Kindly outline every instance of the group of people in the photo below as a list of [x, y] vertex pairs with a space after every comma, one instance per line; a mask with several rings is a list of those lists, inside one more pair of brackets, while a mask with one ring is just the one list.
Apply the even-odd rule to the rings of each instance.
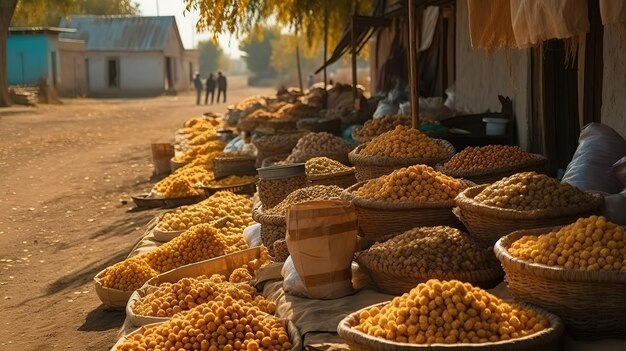
[[[226, 103], [226, 98], [227, 80], [225, 76], [220, 72], [218, 72], [217, 77], [214, 77], [213, 73], [210, 73], [206, 80], [205, 84], [206, 88], [205, 99], [204, 103], [208, 105], [209, 94], [211, 97], [211, 104], [215, 103], [214, 102], [215, 90], [217, 87], [217, 103], [219, 103], [220, 97], [223, 96], [223, 102]], [[199, 73], [196, 73], [193, 81], [196, 92], [196, 104], [200, 106], [201, 98], [201, 94], [203, 89], [203, 85], [202, 80]]]

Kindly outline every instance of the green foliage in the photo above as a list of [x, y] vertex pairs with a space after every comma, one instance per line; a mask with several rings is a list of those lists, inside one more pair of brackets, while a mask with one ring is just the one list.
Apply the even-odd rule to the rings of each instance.
[[138, 4], [130, 0], [23, 0], [19, 0], [11, 23], [12, 26], [57, 26], [64, 16], [75, 14], [110, 15], [138, 15], [139, 11]]
[[271, 65], [272, 49], [272, 42], [276, 39], [282, 37], [279, 29], [275, 27], [271, 28], [259, 28], [259, 31], [251, 32], [243, 39], [240, 45], [240, 50], [244, 52], [242, 57], [253, 76], [266, 77], [272, 77], [276, 75], [276, 72]]
[[211, 72], [215, 75], [218, 70], [225, 70], [224, 63], [224, 54], [223, 49], [210, 40], [202, 41], [198, 43], [200, 66], [199, 71], [202, 77], [207, 77]]

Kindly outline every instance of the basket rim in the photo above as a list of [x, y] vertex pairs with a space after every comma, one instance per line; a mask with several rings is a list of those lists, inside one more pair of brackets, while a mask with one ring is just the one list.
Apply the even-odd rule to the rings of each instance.
[[513, 209], [501, 208], [489, 205], [481, 204], [473, 198], [491, 184], [483, 184], [467, 188], [459, 193], [453, 202], [462, 210], [460, 211], [478, 212], [485, 215], [501, 219], [536, 219], [551, 218], [581, 214], [600, 210], [604, 205], [604, 198], [601, 194], [589, 192], [583, 192], [588, 195], [593, 198], [582, 206], [572, 207], [563, 207], [548, 209], [538, 209], [526, 211], [522, 211]]
[[[344, 190], [341, 195], [342, 199], [353, 202], [357, 207], [385, 210], [403, 210], [427, 208], [452, 208], [455, 204], [455, 200], [453, 199], [445, 201], [418, 203], [414, 202], [396, 203], [391, 203], [380, 201], [364, 199], [359, 197], [354, 194], [355, 191], [371, 180], [359, 182]], [[467, 180], [462, 179], [464, 183], [470, 187], [475, 184]]]
[[252, 216], [255, 221], [264, 225], [271, 225], [282, 226], [286, 225], [286, 217], [278, 215], [266, 214], [263, 213], [262, 205], [261, 205], [253, 209]]
[[213, 158], [213, 162], [217, 162], [238, 161], [255, 161], [256, 157], [249, 155], [231, 155], [233, 156], [229, 156], [217, 157]]
[[358, 310], [344, 317], [339, 323], [337, 329], [339, 336], [350, 344], [353, 338], [348, 336], [355, 335], [373, 344], [380, 344], [396, 348], [422, 350], [445, 350], [468, 349], [476, 349], [487, 348], [497, 346], [505, 347], [526, 341], [530, 343], [529, 347], [536, 343], [536, 346], [545, 345], [546, 341], [550, 341], [554, 339], [558, 340], [564, 332], [565, 327], [561, 319], [556, 315], [542, 308], [522, 302], [514, 302], [519, 306], [534, 310], [543, 317], [548, 320], [550, 326], [542, 331], [518, 338], [514, 339], [494, 342], [482, 343], [467, 343], [445, 344], [440, 343], [428, 344], [415, 344], [392, 341], [372, 336], [354, 329], [352, 323], [362, 312], [373, 307], [381, 307], [392, 301], [385, 301]]
[[363, 148], [367, 146], [369, 142], [359, 145], [348, 154], [348, 157], [351, 163], [356, 165], [371, 166], [407, 166], [419, 164], [436, 164], [444, 161], [452, 157], [456, 152], [453, 145], [446, 140], [443, 139], [431, 138], [436, 142], [443, 146], [446, 152], [445, 156], [431, 158], [415, 157], [410, 157], [402, 158], [379, 155], [369, 156], [360, 154]]
[[96, 288], [102, 289], [104, 291], [120, 292], [127, 293], [131, 293], [135, 291], [136, 290], [124, 290], [116, 289], [104, 286], [101, 281], [103, 277], [106, 272], [111, 266], [105, 268], [99, 272], [94, 276], [93, 280], [96, 286]]
[[545, 156], [535, 153], [527, 153], [533, 159], [516, 165], [503, 167], [470, 171], [466, 170], [452, 169], [444, 167], [444, 162], [438, 163], [435, 167], [436, 170], [445, 174], [455, 177], [465, 177], [480, 176], [495, 175], [499, 173], [504, 173], [523, 169], [532, 166], [542, 166], [548, 160]]
[[556, 226], [554, 227], [548, 227], [524, 230], [519, 230], [509, 234], [499, 239], [494, 246], [494, 253], [506, 271], [511, 268], [521, 271], [531, 275], [558, 281], [571, 282], [584, 282], [615, 283], [626, 284], [626, 272], [616, 271], [589, 271], [577, 269], [568, 269], [557, 267], [553, 267], [538, 263], [523, 260], [512, 255], [508, 250], [513, 243], [525, 235], [533, 235], [537, 236], [543, 234], [565, 227], [566, 226]]
[[355, 168], [351, 166], [349, 170], [333, 173], [323, 174], [311, 175], [307, 175], [307, 178], [314, 181], [319, 180], [323, 180], [346, 176], [355, 174]]

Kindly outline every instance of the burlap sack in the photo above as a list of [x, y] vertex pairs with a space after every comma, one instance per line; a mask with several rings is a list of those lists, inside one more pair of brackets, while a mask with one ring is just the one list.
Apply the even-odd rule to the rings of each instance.
[[287, 231], [286, 240], [288, 249], [293, 261], [293, 265], [299, 276], [305, 289], [304, 296], [315, 299], [333, 299], [345, 296], [354, 292], [351, 281], [351, 264], [357, 239], [357, 219], [355, 209], [349, 202], [339, 201], [311, 201], [292, 206], [287, 213]]

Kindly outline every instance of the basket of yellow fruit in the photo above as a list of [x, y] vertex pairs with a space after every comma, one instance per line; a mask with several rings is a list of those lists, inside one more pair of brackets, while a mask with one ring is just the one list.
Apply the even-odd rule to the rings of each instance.
[[288, 209], [293, 205], [308, 201], [325, 200], [339, 200], [343, 189], [336, 186], [330, 186], [316, 185], [301, 188], [294, 191], [286, 197], [279, 203], [276, 206], [266, 209], [262, 206], [254, 209], [253, 214], [253, 219], [261, 224], [261, 238], [263, 243], [268, 249], [272, 257], [276, 254], [274, 251], [274, 243], [279, 240], [284, 239], [286, 235], [286, 214]]
[[499, 238], [516, 230], [547, 227], [571, 223], [579, 217], [599, 213], [602, 209], [605, 200], [600, 194], [586, 193], [572, 186], [545, 175], [534, 172], [522, 172], [506, 178], [489, 185], [480, 185], [467, 189], [459, 194], [455, 200], [457, 206], [454, 210], [455, 215], [461, 220], [471, 235], [484, 245], [489, 246], [493, 245]]
[[394, 233], [400, 233], [418, 226], [428, 226], [447, 225], [460, 228], [461, 224], [451, 211], [454, 205], [454, 199], [461, 191], [475, 184], [460, 179], [456, 179], [443, 174], [426, 165], [416, 165], [397, 170], [388, 175], [353, 185], [342, 193], [343, 200], [351, 201], [356, 209], [360, 231], [362, 236], [375, 239], [387, 236]]
[[220, 179], [216, 179], [206, 182], [202, 187], [209, 196], [219, 191], [228, 191], [236, 194], [253, 195], [256, 191], [256, 176], [247, 175], [241, 176], [235, 175], [231, 175]]
[[383, 117], [371, 119], [365, 122], [362, 127], [352, 130], [352, 138], [360, 144], [363, 144], [370, 141], [377, 136], [383, 133], [393, 130], [399, 125], [410, 127], [411, 125], [411, 120], [409, 117], [397, 115], [391, 115]]
[[230, 240], [219, 230], [209, 224], [200, 224], [191, 228], [172, 240], [158, 247], [152, 251], [119, 262], [98, 273], [94, 278], [96, 293], [103, 303], [113, 308], [124, 308], [133, 291], [139, 288], [148, 280], [156, 275], [184, 265], [220, 256], [240, 250], [240, 245], [229, 245]]
[[483, 184], [492, 183], [501, 179], [519, 172], [534, 171], [541, 173], [545, 171], [545, 165], [547, 160], [544, 156], [537, 154], [527, 153], [517, 146], [495, 145], [489, 145], [481, 147], [468, 147], [456, 154], [448, 161], [440, 163], [436, 166], [437, 170], [445, 174], [458, 178], [468, 179], [477, 184]]
[[326, 157], [315, 157], [305, 162], [305, 167], [307, 178], [312, 185], [335, 185], [343, 188], [347, 188], [353, 185], [357, 182], [354, 168], [346, 166], [340, 162]]
[[213, 158], [213, 171], [216, 179], [223, 178], [232, 175], [245, 176], [257, 174], [255, 165], [256, 161], [256, 157], [247, 155], [230, 155], [232, 156], [220, 157]]
[[434, 278], [444, 280], [454, 279], [470, 283], [483, 288], [491, 288], [502, 282], [503, 272], [499, 263], [491, 249], [482, 248], [466, 234], [455, 228], [443, 226], [417, 227], [393, 237], [388, 240], [375, 243], [372, 247], [357, 254], [357, 261], [362, 269], [367, 272], [379, 290], [387, 294], [399, 295], [408, 292], [418, 284]]
[[[186, 313], [177, 314], [170, 320], [160, 323], [147, 324], [118, 340], [111, 350], [116, 351], [132, 351], [154, 349], [169, 349], [176, 345], [180, 345], [180, 350], [212, 350], [213, 348], [223, 350], [269, 350], [271, 346], [274, 351], [302, 351], [302, 340], [297, 328], [290, 320], [283, 320], [264, 312], [260, 309], [240, 300], [227, 296], [223, 300], [213, 301], [194, 307]], [[196, 340], [193, 344], [189, 340]]]
[[606, 220], [603, 216], [593, 216], [581, 218], [567, 226], [517, 231], [502, 238], [496, 243], [494, 250], [504, 269], [509, 290], [514, 297], [541, 307], [560, 316], [568, 330], [577, 337], [593, 339], [602, 338], [623, 338], [626, 333], [626, 245], [626, 235], [625, 228]]
[[458, 350], [519, 351], [543, 350], [547, 351], [560, 350], [560, 340], [564, 331], [563, 325], [558, 317], [540, 308], [522, 303], [509, 303], [481, 289], [457, 280], [443, 281], [431, 279], [414, 287], [411, 291], [394, 299], [359, 310], [349, 315], [339, 323], [337, 331], [352, 350], [390, 351], [435, 350], [439, 351]]
[[350, 162], [355, 165], [357, 181], [364, 181], [386, 175], [397, 169], [413, 165], [422, 164], [433, 166], [452, 157], [455, 152], [454, 147], [447, 141], [440, 139], [433, 139], [416, 129], [400, 125], [393, 130], [384, 133], [374, 138], [369, 142], [359, 146], [348, 154]]

